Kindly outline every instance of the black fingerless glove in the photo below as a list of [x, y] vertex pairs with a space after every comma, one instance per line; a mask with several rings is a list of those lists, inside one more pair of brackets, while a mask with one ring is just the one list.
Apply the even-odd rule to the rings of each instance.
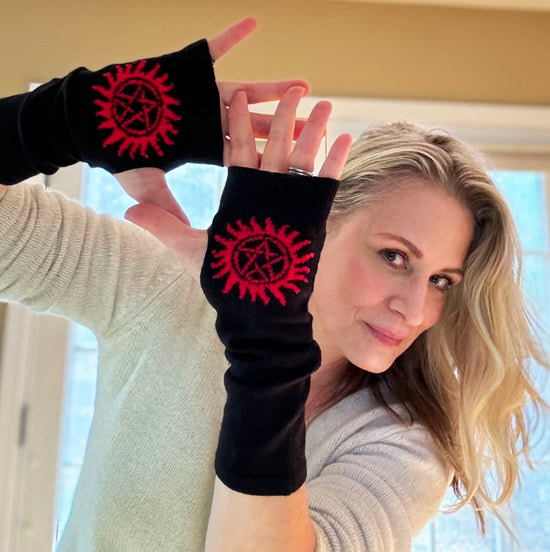
[[209, 232], [208, 247], [201, 274], [201, 284], [206, 296], [217, 312], [216, 330], [225, 347], [230, 367], [224, 376], [227, 396], [215, 462], [217, 476], [231, 489], [252, 495], [288, 495], [299, 488], [306, 479], [304, 405], [309, 392], [310, 374], [320, 366], [320, 351], [312, 335], [311, 317], [307, 307], [325, 235], [325, 222], [339, 183], [331, 179], [271, 173], [231, 166], [218, 213]]
[[0, 183], [13, 184], [38, 173], [52, 174], [60, 167], [83, 161], [115, 173], [138, 167], [156, 167], [167, 171], [185, 162], [222, 164], [223, 146], [219, 98], [207, 41], [201, 40], [178, 52], [151, 59], [110, 66], [94, 73], [81, 67], [62, 79], [55, 79], [32, 92], [0, 100]]

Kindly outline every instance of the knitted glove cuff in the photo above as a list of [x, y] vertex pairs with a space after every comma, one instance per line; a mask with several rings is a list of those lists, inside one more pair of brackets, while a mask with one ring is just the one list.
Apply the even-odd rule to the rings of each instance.
[[305, 403], [309, 392], [310, 376], [298, 377], [293, 381], [278, 385], [250, 383], [235, 377], [229, 369], [225, 376], [227, 395], [215, 459], [215, 470], [218, 477], [226, 486], [241, 493], [260, 496], [286, 496], [296, 491], [306, 481], [307, 467], [305, 452]]

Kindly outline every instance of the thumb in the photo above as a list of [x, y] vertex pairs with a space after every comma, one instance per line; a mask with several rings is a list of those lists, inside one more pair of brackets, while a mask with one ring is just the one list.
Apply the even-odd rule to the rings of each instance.
[[176, 254], [183, 264], [198, 281], [201, 269], [207, 245], [207, 231], [195, 229], [161, 208], [150, 204], [138, 204], [128, 209], [124, 217], [129, 221], [148, 231]]

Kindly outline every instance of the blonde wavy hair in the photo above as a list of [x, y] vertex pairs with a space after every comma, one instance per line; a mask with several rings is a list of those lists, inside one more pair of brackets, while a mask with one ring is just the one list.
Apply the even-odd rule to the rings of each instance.
[[425, 424], [439, 445], [442, 456], [454, 473], [452, 486], [458, 499], [457, 508], [469, 503], [473, 504], [481, 533], [485, 533], [485, 512], [490, 511], [501, 517], [499, 507], [510, 500], [519, 477], [519, 460], [521, 456], [529, 457], [534, 419], [528, 417], [525, 407], [530, 402], [539, 415], [544, 404], [530, 379], [530, 367], [533, 362], [549, 367], [524, 304], [521, 283], [521, 254], [518, 237], [508, 206], [488, 174], [486, 163], [481, 155], [443, 131], [400, 122], [370, 127], [353, 145], [329, 219], [333, 225], [358, 208], [382, 199], [395, 183], [403, 184], [410, 175], [442, 188], [472, 211], [475, 222], [474, 236], [465, 263], [465, 276], [461, 284], [450, 289], [443, 313], [436, 325], [422, 334], [408, 350], [396, 360], [392, 369], [382, 374], [368, 374], [364, 376], [378, 398], [388, 408], [382, 389], [386, 388], [407, 406], [412, 418]]

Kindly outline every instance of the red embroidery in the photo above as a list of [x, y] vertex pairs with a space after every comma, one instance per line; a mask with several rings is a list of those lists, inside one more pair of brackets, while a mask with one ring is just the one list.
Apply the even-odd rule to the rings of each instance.
[[112, 73], [108, 72], [104, 75], [109, 83], [107, 87], [96, 85], [92, 88], [102, 94], [103, 98], [94, 101], [100, 108], [95, 115], [105, 120], [98, 125], [98, 129], [109, 129], [112, 133], [103, 143], [103, 148], [120, 142], [117, 153], [119, 157], [126, 153], [133, 159], [138, 155], [148, 158], [148, 149], [152, 147], [159, 156], [164, 156], [161, 145], [174, 145], [171, 135], [175, 136], [179, 133], [172, 123], [181, 119], [171, 108], [181, 103], [167, 93], [173, 88], [173, 84], [167, 84], [168, 75], [156, 76], [160, 68], [158, 64], [148, 73], [143, 70], [146, 63], [145, 60], [131, 64], [116, 66]]
[[236, 284], [239, 288], [239, 295], [242, 300], [248, 291], [253, 302], [259, 296], [266, 305], [270, 302], [270, 296], [266, 293], [267, 289], [284, 307], [286, 300], [283, 291], [290, 290], [297, 294], [300, 290], [297, 284], [301, 282], [308, 283], [307, 275], [311, 270], [304, 264], [315, 255], [312, 251], [299, 256], [298, 251], [311, 243], [308, 239], [295, 242], [299, 235], [297, 231], [289, 231], [287, 224], [277, 230], [268, 217], [263, 228], [252, 218], [248, 227], [239, 220], [235, 229], [228, 223], [226, 227], [229, 237], [213, 236], [224, 248], [212, 252], [217, 261], [211, 264], [212, 268], [220, 270], [214, 275], [214, 279], [227, 277], [223, 293], [227, 294]]

